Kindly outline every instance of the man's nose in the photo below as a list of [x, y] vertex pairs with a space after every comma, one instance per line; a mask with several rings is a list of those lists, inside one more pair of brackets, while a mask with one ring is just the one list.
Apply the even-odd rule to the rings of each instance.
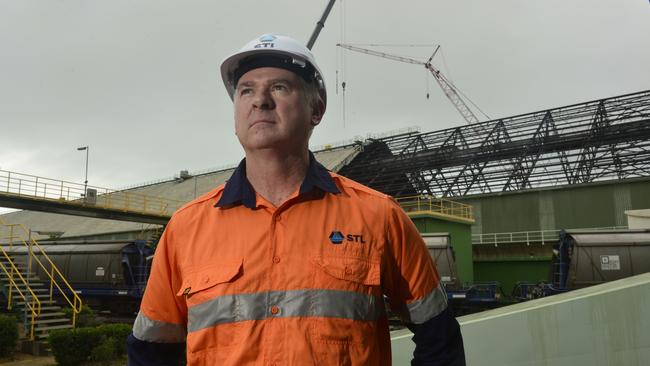
[[268, 90], [264, 89], [265, 90], [258, 91], [255, 96], [253, 103], [254, 107], [260, 109], [273, 109], [275, 106], [273, 99], [270, 92]]

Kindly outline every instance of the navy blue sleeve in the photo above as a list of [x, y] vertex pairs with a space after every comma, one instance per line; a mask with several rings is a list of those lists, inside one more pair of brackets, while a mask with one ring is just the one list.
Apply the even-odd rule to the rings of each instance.
[[466, 366], [463, 342], [459, 324], [448, 306], [442, 313], [422, 324], [407, 324], [407, 327], [414, 333], [413, 340], [415, 344], [415, 349], [411, 363], [412, 366]]
[[142, 341], [137, 339], [132, 334], [128, 336], [127, 343], [128, 366], [177, 366], [181, 365], [185, 358], [185, 343], [157, 343]]

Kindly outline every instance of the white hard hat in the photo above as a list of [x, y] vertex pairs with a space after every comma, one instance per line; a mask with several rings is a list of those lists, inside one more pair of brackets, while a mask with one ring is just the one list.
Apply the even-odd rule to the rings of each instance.
[[221, 65], [221, 75], [228, 93], [232, 100], [238, 79], [246, 72], [259, 67], [277, 67], [286, 69], [299, 75], [308, 82], [316, 82], [321, 97], [325, 106], [327, 101], [325, 84], [320, 70], [311, 51], [305, 46], [290, 37], [274, 34], [266, 34], [251, 41], [238, 51], [224, 60]]

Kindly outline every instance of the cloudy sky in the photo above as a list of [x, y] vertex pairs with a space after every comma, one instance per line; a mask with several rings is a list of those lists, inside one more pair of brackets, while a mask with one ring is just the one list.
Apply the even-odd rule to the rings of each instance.
[[[210, 1], [124, 0], [0, 0], [0, 169], [83, 183], [85, 154], [75, 148], [90, 145], [89, 185], [117, 188], [173, 176], [183, 169], [198, 171], [237, 163], [243, 154], [233, 133], [232, 106], [217, 71], [221, 60], [253, 38], [268, 31], [286, 34], [306, 42], [325, 6], [327, 0], [214, 0]], [[443, 46], [433, 63], [493, 119], [649, 89], [650, 85], [650, 3], [646, 0], [498, 0], [436, 1], [338, 0], [314, 49], [328, 84], [329, 100], [327, 114], [311, 140], [314, 146], [415, 126], [426, 132], [465, 123], [424, 68], [341, 50], [336, 43], [381, 44], [376, 50], [423, 59], [429, 58], [435, 43]], [[345, 96], [337, 82], [347, 84]]]

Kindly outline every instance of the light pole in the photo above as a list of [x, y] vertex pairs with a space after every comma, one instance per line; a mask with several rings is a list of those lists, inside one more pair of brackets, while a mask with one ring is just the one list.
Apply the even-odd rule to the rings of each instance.
[[86, 151], [86, 156], [85, 175], [84, 188], [84, 192], [82, 195], [85, 200], [87, 191], [88, 175], [88, 164], [89, 150], [89, 146], [87, 145], [88, 146], [78, 147], [77, 150], [80, 151]]

